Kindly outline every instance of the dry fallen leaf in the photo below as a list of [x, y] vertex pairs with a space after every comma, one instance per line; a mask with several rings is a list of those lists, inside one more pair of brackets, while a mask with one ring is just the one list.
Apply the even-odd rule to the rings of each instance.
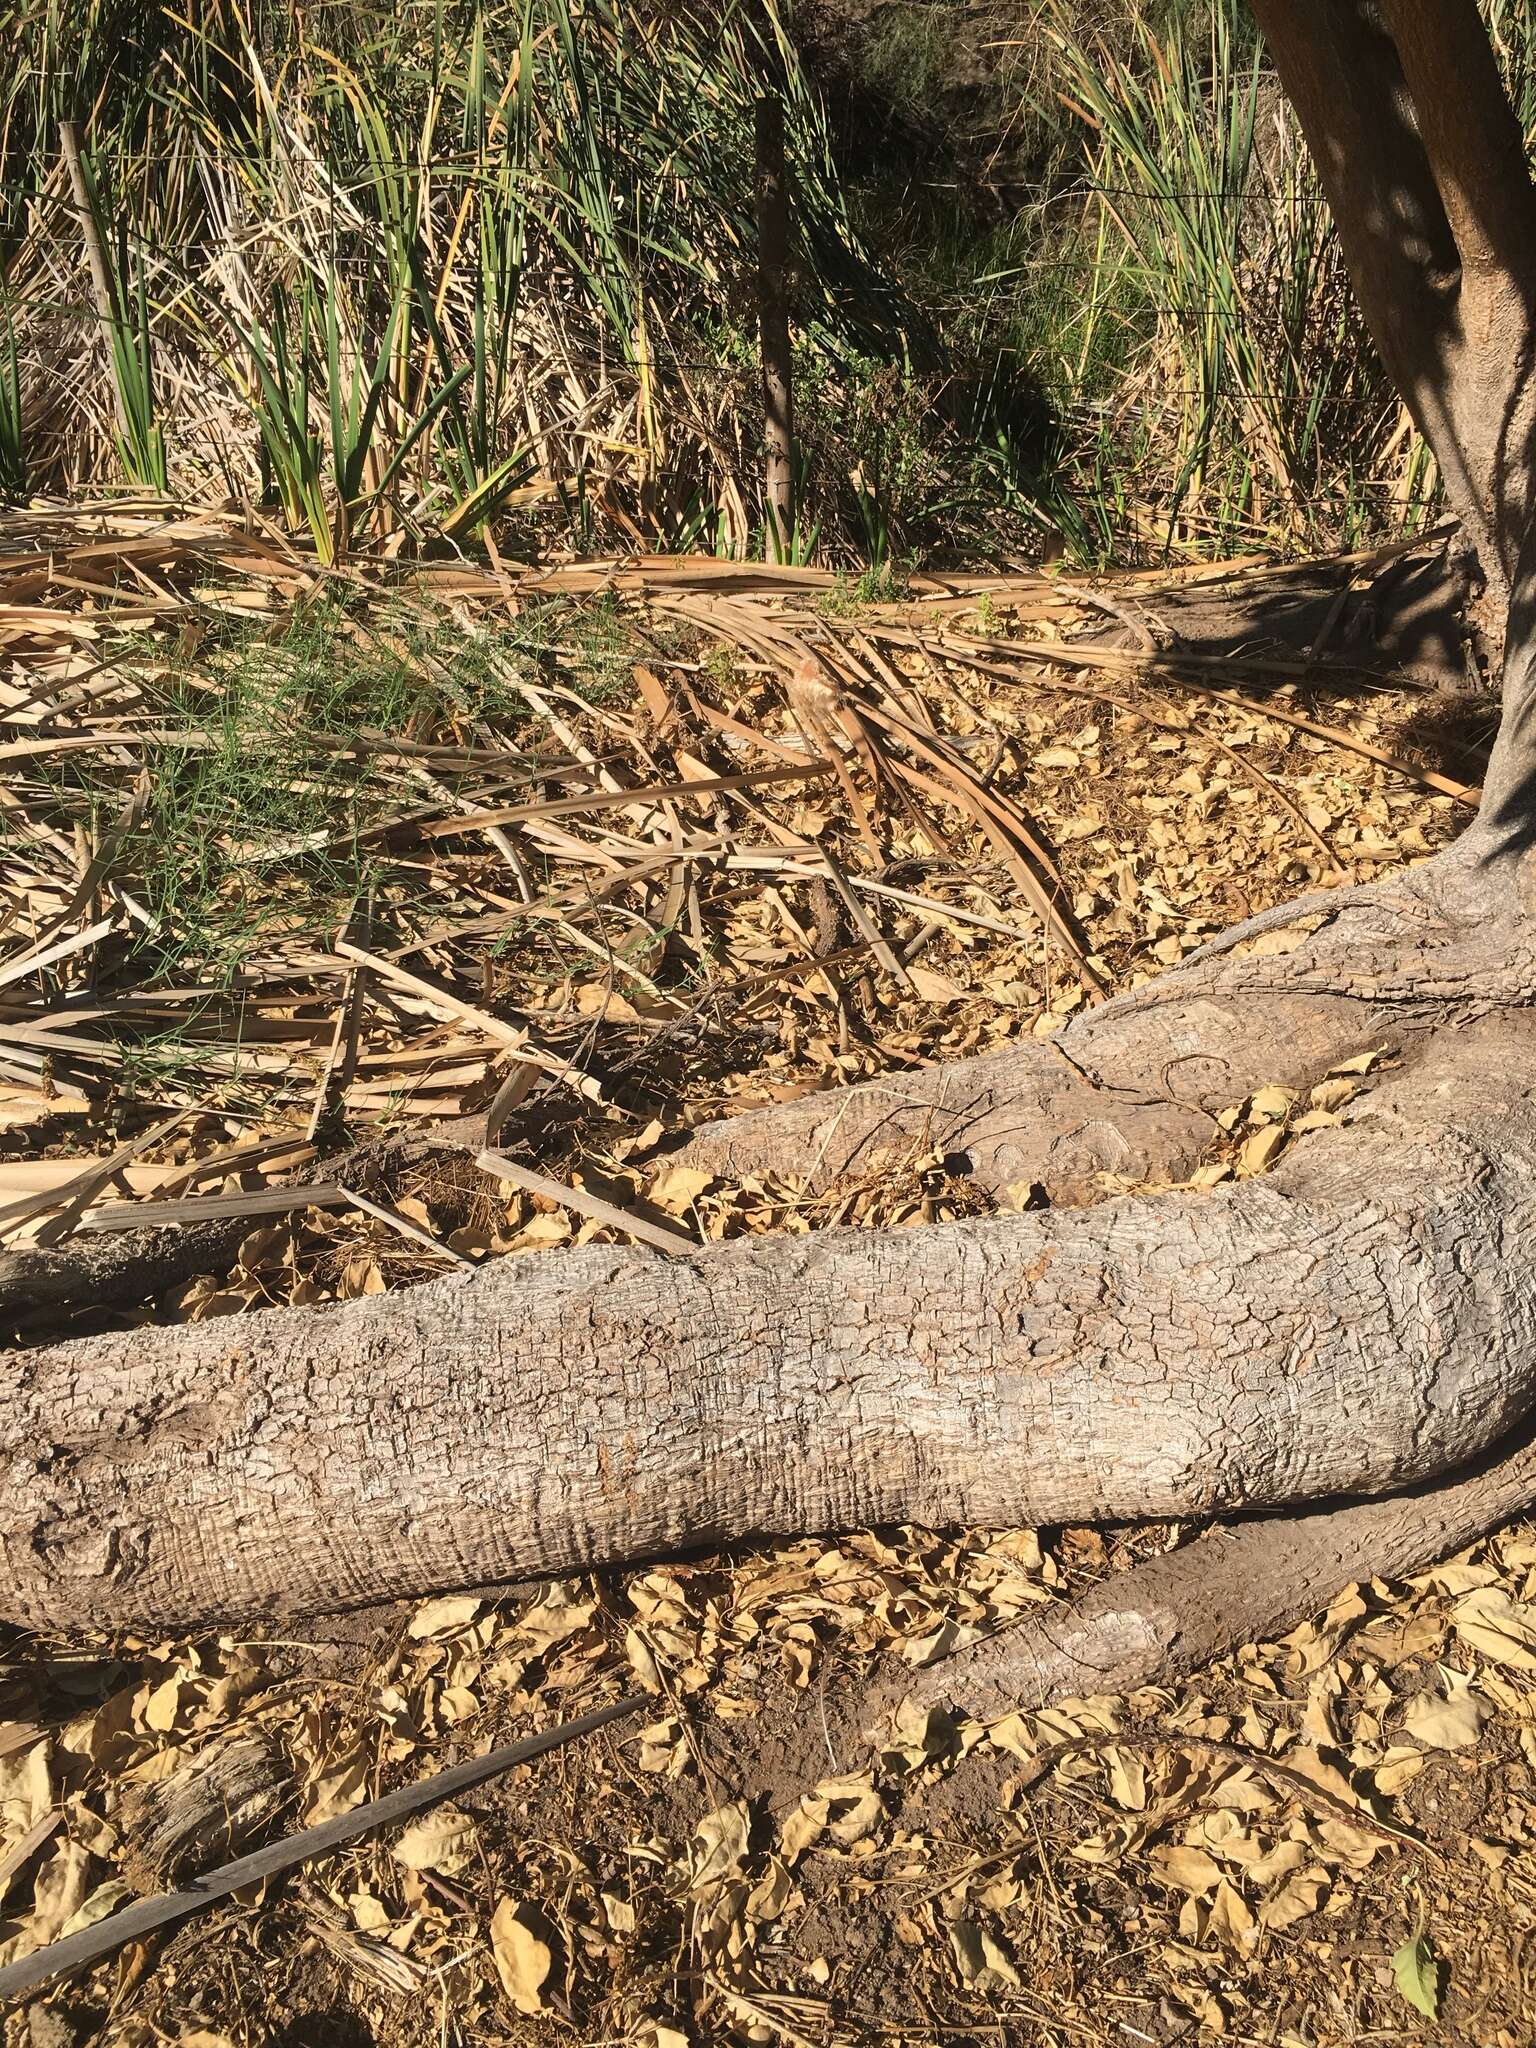
[[114, 1877], [107, 1880], [89, 1894], [60, 1930], [61, 1937], [71, 1935], [97, 1923], [133, 1901], [137, 1896], [123, 1879]]
[[738, 1799], [705, 1816], [695, 1830], [690, 1882], [691, 1890], [700, 1891], [720, 1882], [738, 1872], [746, 1862], [750, 1831], [750, 1815], [745, 1801]]
[[47, 1944], [58, 1938], [85, 1902], [91, 1857], [80, 1844], [66, 1840], [60, 1843], [40, 1870], [35, 1882], [33, 1912], [23, 1931], [24, 1953]]
[[1442, 1699], [1431, 1693], [1421, 1693], [1410, 1702], [1403, 1721], [1404, 1731], [1426, 1747], [1451, 1751], [1463, 1749], [1475, 1743], [1492, 1710], [1491, 1706], [1472, 1696], [1470, 1679], [1464, 1674], [1445, 1671], [1449, 1697]]
[[360, 1889], [348, 1895], [347, 1906], [355, 1926], [364, 1934], [380, 1934], [388, 1931], [392, 1924], [391, 1917], [384, 1903], [372, 1892]]
[[594, 1601], [569, 1601], [556, 1590], [528, 1609], [515, 1623], [513, 1633], [519, 1643], [530, 1643], [541, 1656], [590, 1625], [596, 1612]]
[[1266, 1125], [1248, 1137], [1239, 1148], [1237, 1156], [1237, 1170], [1240, 1177], [1252, 1177], [1263, 1173], [1272, 1165], [1286, 1144], [1288, 1134], [1283, 1124]]
[[1258, 1915], [1259, 1923], [1265, 1930], [1276, 1932], [1284, 1930], [1316, 1911], [1324, 1898], [1328, 1887], [1326, 1873], [1293, 1876], [1261, 1904]]
[[908, 972], [916, 993], [926, 1002], [937, 1004], [947, 1004], [966, 1001], [970, 993], [949, 976], [914, 965]]
[[1359, 1810], [1361, 1801], [1348, 1777], [1313, 1746], [1303, 1744], [1287, 1754], [1287, 1766], [1309, 1780], [1345, 1807]]
[[1383, 1761], [1372, 1773], [1372, 1780], [1377, 1793], [1392, 1799], [1421, 1773], [1427, 1761], [1424, 1751], [1409, 1744], [1390, 1747]]
[[1167, 1884], [1197, 1897], [1208, 1896], [1221, 1880], [1220, 1869], [1212, 1856], [1200, 1848], [1178, 1845], [1157, 1847], [1153, 1850], [1149, 1860], [1154, 1875]]
[[1357, 1083], [1345, 1076], [1337, 1076], [1321, 1082], [1311, 1090], [1309, 1099], [1314, 1108], [1325, 1113], [1337, 1111], [1356, 1093]]
[[709, 1172], [680, 1165], [665, 1168], [651, 1180], [646, 1196], [652, 1206], [671, 1216], [681, 1217], [702, 1194], [713, 1185], [716, 1176]]
[[[924, 1708], [904, 1699], [893, 1717], [893, 1743], [883, 1754], [887, 1768], [912, 1770], [947, 1752], [954, 1744], [956, 1728], [942, 1708]], [[992, 1740], [997, 1740], [999, 1730], [993, 1729]]]
[[1506, 1592], [1492, 1585], [1472, 1590], [1456, 1602], [1452, 1611], [1457, 1634], [1466, 1645], [1490, 1661], [1523, 1671], [1536, 1672], [1536, 1608], [1514, 1602]]
[[1231, 1882], [1224, 1878], [1219, 1883], [1212, 1901], [1208, 1926], [1210, 1931], [1242, 1950], [1251, 1948], [1257, 1940], [1257, 1930], [1253, 1913], [1240, 1893]]
[[778, 1858], [772, 1858], [768, 1871], [747, 1896], [746, 1911], [750, 1918], [760, 1922], [778, 1918], [783, 1912], [794, 1893], [794, 1881], [784, 1862]]
[[1243, 1864], [1249, 1883], [1261, 1890], [1297, 1873], [1307, 1861], [1309, 1852], [1305, 1844], [1289, 1838], [1252, 1858], [1243, 1857]]
[[499, 1900], [489, 1924], [493, 1961], [502, 1986], [517, 2010], [530, 2016], [549, 2009], [545, 1991], [553, 1966], [553, 1950], [540, 1934], [537, 1920], [527, 1905], [506, 1895]]
[[945, 1921], [946, 1931], [951, 1951], [963, 1981], [973, 1988], [981, 1990], [1016, 1990], [1020, 1988], [1020, 1980], [1009, 1958], [993, 1938], [975, 1921], [964, 1916]]
[[689, 1755], [681, 1721], [673, 1717], [642, 1728], [635, 1738], [640, 1745], [637, 1761], [640, 1770], [676, 1779], [682, 1775], [687, 1766]]
[[877, 1825], [883, 1814], [882, 1802], [868, 1772], [821, 1781], [814, 1789], [808, 1800], [825, 1806], [828, 1830], [837, 1841], [847, 1846], [865, 1838]]
[[1329, 1074], [1340, 1076], [1366, 1074], [1386, 1055], [1390, 1048], [1383, 1046], [1334, 1063]]
[[418, 1609], [412, 1617], [407, 1630], [410, 1639], [417, 1641], [450, 1633], [465, 1626], [476, 1618], [483, 1604], [479, 1598], [471, 1596], [449, 1596], [428, 1602]]
[[306, 1825], [315, 1825], [338, 1816], [359, 1804], [368, 1795], [369, 1757], [360, 1739], [354, 1739], [339, 1753], [329, 1757], [304, 1788], [303, 1817]]
[[1147, 1804], [1147, 1791], [1145, 1767], [1138, 1757], [1116, 1748], [1105, 1753], [1110, 1775], [1110, 1793], [1116, 1804], [1126, 1811], [1143, 1812]]
[[409, 1870], [431, 1870], [449, 1874], [463, 1867], [467, 1861], [474, 1842], [474, 1823], [469, 1817], [450, 1806], [445, 1806], [427, 1815], [404, 1830], [393, 1849], [394, 1859]]
[[1250, 1099], [1250, 1111], [1253, 1116], [1267, 1122], [1285, 1118], [1295, 1100], [1294, 1092], [1274, 1084], [1260, 1089]]
[[179, 1714], [185, 1681], [179, 1673], [167, 1679], [151, 1691], [144, 1705], [142, 1715], [144, 1725], [155, 1732], [168, 1733], [174, 1729]]
[[791, 1867], [824, 1830], [830, 1809], [826, 1801], [808, 1795], [801, 1798], [795, 1810], [785, 1819], [780, 1834], [780, 1849], [786, 1864]]

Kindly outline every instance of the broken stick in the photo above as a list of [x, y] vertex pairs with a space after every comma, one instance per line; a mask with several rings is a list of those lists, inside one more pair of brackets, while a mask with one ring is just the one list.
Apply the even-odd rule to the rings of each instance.
[[94, 1964], [130, 1941], [139, 1940], [198, 1912], [248, 1885], [273, 1876], [493, 1778], [517, 1764], [541, 1756], [602, 1727], [631, 1716], [652, 1703], [648, 1694], [632, 1694], [566, 1723], [449, 1768], [339, 1816], [229, 1862], [177, 1891], [145, 1899], [0, 1970], [0, 1998], [19, 1998], [62, 1973]]

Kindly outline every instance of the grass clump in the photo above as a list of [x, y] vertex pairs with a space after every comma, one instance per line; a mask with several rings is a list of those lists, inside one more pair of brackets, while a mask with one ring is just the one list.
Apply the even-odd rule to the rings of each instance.
[[865, 607], [904, 602], [909, 592], [909, 577], [905, 566], [883, 561], [867, 567], [857, 573], [838, 572], [831, 587], [824, 591], [817, 600], [817, 608], [824, 617], [837, 619], [856, 617]]
[[[375, 907], [408, 882], [390, 844], [389, 825], [434, 796], [433, 778], [419, 757], [431, 745], [505, 747], [514, 765], [519, 748], [548, 730], [525, 691], [532, 685], [598, 704], [627, 688], [638, 646], [616, 600], [603, 596], [591, 602], [551, 601], [529, 606], [517, 619], [467, 635], [452, 618], [402, 609], [369, 621], [344, 600], [324, 599], [296, 612], [276, 636], [255, 627], [211, 623], [201, 640], [168, 658], [160, 648], [130, 651], [126, 661], [164, 738], [149, 749], [144, 779], [123, 831], [117, 865], [145, 916], [135, 929], [135, 980], [148, 990], [194, 977], [216, 992], [260, 977], [262, 951], [305, 934], [319, 943], [344, 928], [367, 928]], [[99, 835], [121, 808], [121, 795], [74, 755], [55, 774], [54, 803]]]
[[136, 942], [149, 983], [186, 973], [232, 984], [264, 945], [290, 932], [325, 932], [346, 925], [387, 864], [366, 837], [400, 795], [396, 772], [380, 764], [376, 740], [409, 733], [430, 704], [420, 673], [390, 649], [362, 646], [347, 632], [343, 608], [324, 603], [299, 616], [278, 641], [248, 630], [209, 638], [191, 659], [179, 659], [146, 679], [166, 728], [180, 728], [184, 738], [160, 743], [149, 762], [145, 797], [123, 851], [150, 919]]

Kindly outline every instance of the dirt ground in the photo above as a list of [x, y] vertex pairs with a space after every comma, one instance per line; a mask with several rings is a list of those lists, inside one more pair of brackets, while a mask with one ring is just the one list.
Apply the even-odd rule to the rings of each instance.
[[[1020, 1709], [999, 1723], [889, 1710], [903, 1674], [1197, 1531], [1186, 1525], [1114, 1530], [865, 1530], [196, 1640], [74, 1642], [9, 1635], [0, 1668], [0, 1963], [17, 1960], [156, 1884], [143, 1859], [148, 1795], [237, 1742], [261, 1743], [269, 1790], [223, 1848], [246, 1848], [640, 1688], [641, 1713], [117, 1955], [5, 2016], [5, 2048], [300, 2048], [522, 2043], [1083, 2044], [1438, 2042], [1516, 2048], [1536, 2036], [1536, 1528], [1519, 1525], [1407, 1583], [1361, 1585], [1283, 1642], [1251, 1645], [1178, 1689]], [[991, 1046], [1175, 962], [1224, 924], [1334, 874], [1363, 879], [1433, 851], [1465, 816], [1489, 709], [1354, 670], [1255, 666], [1251, 649], [1218, 672], [1089, 648], [1056, 670], [1027, 648], [1084, 631], [1058, 597], [989, 591], [863, 603], [840, 588], [778, 591], [745, 626], [738, 596], [676, 637], [623, 645], [634, 687], [562, 712], [576, 752], [645, 742], [636, 772], [670, 788], [739, 767], [754, 734], [789, 754], [796, 713], [763, 651], [814, 626], [849, 663], [848, 788], [716, 796], [701, 828], [676, 798], [660, 843], [703, 828], [735, 850], [660, 911], [636, 858], [643, 781], [618, 833], [540, 843], [541, 879], [587, 857], [617, 863], [657, 942], [624, 957], [649, 986], [540, 942], [431, 955], [444, 986], [537, 1024], [541, 1045], [605, 1078], [606, 1098], [532, 1126], [524, 1156], [571, 1188], [564, 1204], [429, 1158], [395, 1177], [387, 1200], [420, 1233], [318, 1207], [243, 1232], [233, 1256], [145, 1303], [50, 1309], [49, 1330], [229, 1313], [377, 1291], [434, 1270], [433, 1239], [468, 1257], [541, 1255], [607, 1230], [582, 1201], [597, 1192], [707, 1240], [755, 1229], [932, 1225], [978, 1200], [934, 1158], [833, 1189], [679, 1176], [664, 1160], [669, 1137], [721, 1109]], [[86, 1201], [194, 1185], [197, 1159], [294, 1136], [329, 1077], [335, 1003], [305, 996], [314, 938], [288, 927], [270, 942], [294, 977], [257, 1108], [234, 1099], [210, 1038], [160, 1088], [191, 1120], [134, 1156], [154, 1185], [101, 1176]], [[48, 1216], [47, 1162], [96, 1159], [145, 1121], [86, 1044], [47, 1083], [84, 1107], [15, 1087], [3, 1151]], [[360, 1048], [417, 1076], [419, 1118], [482, 1105], [501, 1080], [493, 1050], [444, 1037], [442, 1017], [381, 1003]], [[1232, 1106], [1195, 1184], [1264, 1171], [1306, 1121], [1341, 1116], [1376, 1053], [1299, 1101], [1272, 1088]], [[1003, 854], [964, 807], [979, 786], [1013, 809], [1057, 865], [1080, 959], [1027, 915]], [[740, 865], [747, 811], [753, 845], [788, 861], [835, 848], [839, 870], [919, 899], [872, 895], [887, 953], [875, 952], [822, 880]], [[944, 772], [926, 828], [892, 797], [902, 732], [875, 711], [920, 701]], [[74, 598], [28, 589], [30, 623], [11, 673], [77, 674]], [[438, 871], [431, 910], [483, 911], [504, 856], [487, 847]], [[20, 788], [42, 824], [68, 814], [69, 786]], [[540, 653], [545, 678], [575, 680], [564, 643]], [[883, 865], [861, 853], [854, 803], [883, 842]], [[127, 991], [143, 960], [97, 961]], [[1150, 618], [1157, 596], [1143, 580], [1119, 591]]]
[[[281, 1818], [294, 1824], [619, 1695], [642, 1669], [659, 1687], [652, 1710], [234, 1903], [44, 1999], [75, 2041], [269, 2042], [770, 2041], [1331, 2043], [1433, 2039], [1510, 2048], [1530, 2038], [1536, 1649], [1536, 1535], [1524, 1525], [1405, 1585], [1360, 1587], [1283, 1643], [1250, 1648], [1179, 1689], [1019, 1714], [984, 1728], [958, 1716], [861, 1734], [861, 1707], [887, 1666], [1116, 1569], [1179, 1531], [855, 1535], [542, 1589], [535, 1598], [449, 1600], [311, 1626], [303, 1643], [121, 1646], [116, 1657], [17, 1655], [5, 1704], [53, 1733], [6, 1759], [6, 1822], [63, 1807], [63, 1823], [33, 1882], [32, 1909], [55, 1933], [132, 1895], [116, 1871], [131, 1839], [113, 1823], [131, 1786], [172, 1772], [187, 1753], [258, 1726], [274, 1736], [293, 1776]], [[1438, 2025], [1408, 2005], [1393, 1962], [1417, 1942]], [[7, 2040], [40, 2038], [16, 2015]]]

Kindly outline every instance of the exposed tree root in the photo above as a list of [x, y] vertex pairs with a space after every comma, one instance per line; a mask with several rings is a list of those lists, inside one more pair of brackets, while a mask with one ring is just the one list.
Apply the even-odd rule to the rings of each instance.
[[1315, 894], [1237, 925], [1176, 969], [1077, 1018], [1052, 1041], [1029, 1041], [976, 1058], [779, 1105], [703, 1127], [680, 1155], [689, 1162], [739, 1174], [770, 1169], [826, 1179], [921, 1143], [955, 1157], [991, 1189], [1036, 1180], [1059, 1202], [1092, 1199], [1106, 1170], [1135, 1180], [1182, 1179], [1212, 1138], [1211, 1115], [1268, 1082], [1299, 1088], [1322, 1077], [1334, 1061], [1372, 1046], [1404, 1046], [1429, 1031], [1528, 1004], [1536, 995], [1536, 936], [1519, 913], [1516, 863], [1486, 869], [1469, 834], [1455, 849], [1391, 882]]
[[985, 1523], [1241, 1512], [1359, 1494], [1395, 1497], [1217, 1533], [918, 1683], [987, 1706], [1134, 1685], [1291, 1623], [1354, 1576], [1407, 1569], [1528, 1503], [1536, 1449], [1498, 1450], [1536, 1417], [1536, 1114], [1526, 1082], [1536, 1044], [1536, 744], [1536, 491], [1535, 198], [1522, 134], [1471, 0], [1256, 0], [1273, 56], [1307, 133], [1366, 318], [1439, 468], [1500, 612], [1509, 593], [1502, 722], [1479, 823], [1457, 849], [1386, 885], [1319, 896], [1239, 927], [1157, 984], [1105, 1005], [1059, 1038], [912, 1080], [790, 1106], [696, 1134], [689, 1156], [722, 1167], [832, 1174], [891, 1145], [934, 1144], [992, 1186], [1041, 1180], [1056, 1200], [1084, 1200], [1104, 1170], [1176, 1182], [1202, 1148], [1209, 1117], [1266, 1082], [1305, 1086], [1343, 1056], [1387, 1043], [1399, 1063], [1343, 1126], [1309, 1133], [1262, 1181], [907, 1231], [730, 1244], [666, 1265], [641, 1252], [594, 1248], [490, 1268], [386, 1300], [59, 1345], [2, 1362], [1, 1602], [15, 1619], [110, 1627], [323, 1607], [740, 1537], [892, 1520]]
[[1326, 1607], [1340, 1590], [1360, 1580], [1400, 1578], [1436, 1562], [1528, 1509], [1536, 1496], [1536, 1436], [1527, 1425], [1514, 1439], [1455, 1478], [1381, 1499], [1333, 1506], [1320, 1512], [1213, 1529], [1188, 1545], [1100, 1582], [1070, 1606], [1039, 1610], [1003, 1632], [919, 1672], [900, 1689], [920, 1705], [961, 1705], [982, 1719], [1071, 1697], [1117, 1695], [1197, 1669], [1245, 1643], [1274, 1639]]
[[202, 1224], [180, 1229], [140, 1230], [96, 1238], [71, 1237], [55, 1248], [33, 1246], [0, 1251], [0, 1318], [17, 1325], [38, 1320], [46, 1312], [84, 1303], [107, 1304], [149, 1299], [199, 1271], [219, 1272], [228, 1268], [250, 1223], [238, 1220]]
[[[890, 1233], [842, 1232], [714, 1246], [683, 1262], [601, 1247], [497, 1265], [380, 1300], [73, 1342], [0, 1363], [0, 1409], [8, 1423], [0, 1528], [4, 1610], [18, 1620], [115, 1627], [307, 1609], [628, 1558], [746, 1535], [908, 1520], [983, 1524], [1234, 1512], [1395, 1489], [1457, 1469], [1515, 1427], [1532, 1405], [1536, 1283], [1525, 1254], [1536, 1219], [1536, 1118], [1525, 1092], [1536, 1020], [1496, 1006], [1523, 964], [1507, 919], [1455, 933], [1444, 877], [1424, 868], [1393, 892], [1350, 892], [1286, 955], [1255, 953], [1252, 928], [1182, 973], [1088, 1019], [1068, 1056], [1031, 1044], [1017, 1056], [1035, 1074], [1061, 1071], [1071, 1117], [1141, 1112], [1150, 1045], [1239, 1042], [1238, 1066], [1208, 1052], [1174, 1136], [1187, 1146], [1216, 1102], [1259, 1080], [1309, 1075], [1395, 1021], [1407, 1056], [1337, 1128], [1309, 1133], [1268, 1177], [1218, 1189]], [[1458, 1028], [1405, 1040], [1401, 1010], [1415, 1020], [1454, 1018]]]
[[[84, 1305], [107, 1306], [146, 1300], [199, 1273], [225, 1271], [251, 1226], [248, 1217], [183, 1226], [127, 1231], [100, 1236], [76, 1235], [57, 1247], [30, 1246], [0, 1251], [0, 1320], [40, 1319], [45, 1311]], [[365, 1190], [412, 1161], [442, 1148], [478, 1149], [484, 1139], [483, 1119], [458, 1119], [406, 1137], [390, 1137], [354, 1146], [332, 1159], [309, 1163], [299, 1174], [281, 1176], [276, 1183], [323, 1180], [332, 1171]]]

